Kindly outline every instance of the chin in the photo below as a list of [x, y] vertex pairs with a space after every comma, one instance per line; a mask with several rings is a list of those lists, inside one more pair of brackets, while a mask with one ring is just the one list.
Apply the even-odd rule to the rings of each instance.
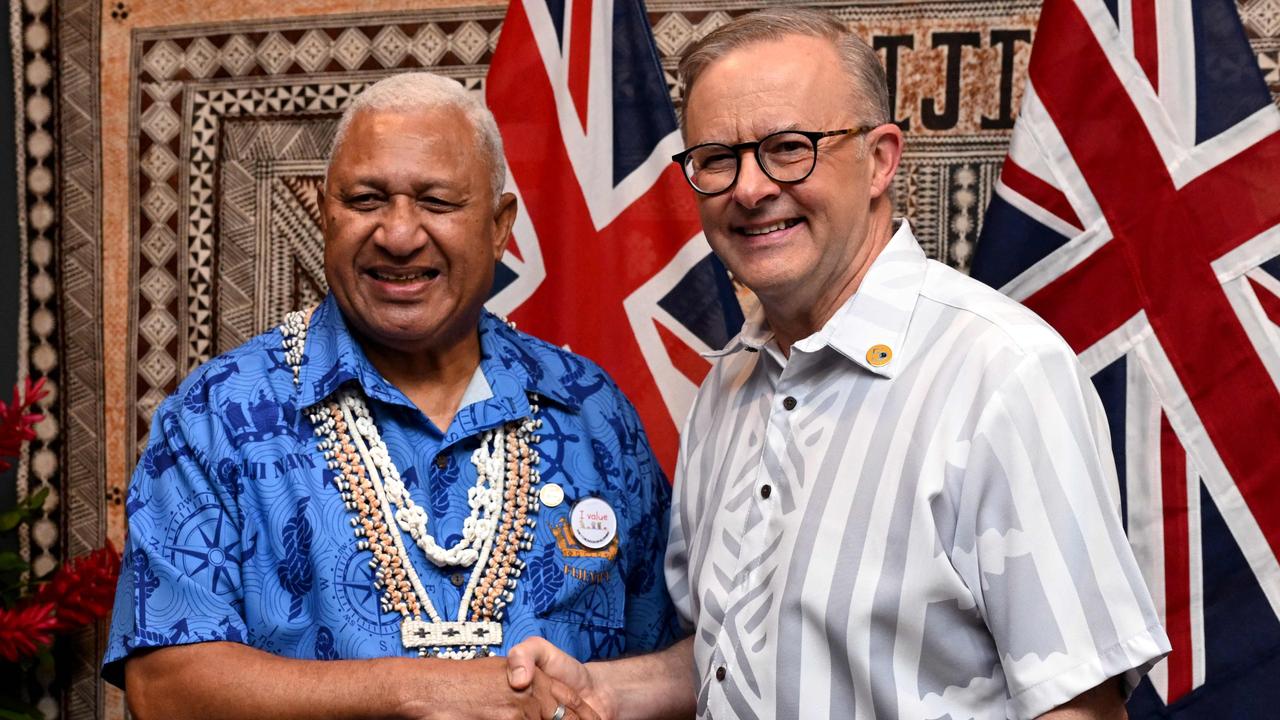
[[438, 335], [441, 329], [439, 323], [416, 320], [409, 320], [404, 322], [394, 321], [384, 315], [371, 323], [364, 322], [361, 334], [378, 344], [390, 347], [415, 347], [429, 341]]
[[745, 267], [741, 271], [733, 270], [734, 278], [756, 294], [765, 296], [794, 291], [804, 284], [811, 276], [798, 275], [783, 268], [764, 266]]

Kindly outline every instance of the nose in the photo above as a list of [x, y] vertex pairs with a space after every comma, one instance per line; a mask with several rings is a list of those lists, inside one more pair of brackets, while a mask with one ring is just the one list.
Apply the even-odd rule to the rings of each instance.
[[746, 150], [740, 157], [739, 173], [731, 193], [733, 200], [740, 205], [749, 209], [753, 209], [769, 198], [776, 196], [780, 193], [780, 188], [778, 183], [764, 173], [757, 159], [756, 151]]
[[430, 241], [422, 213], [413, 199], [403, 195], [394, 195], [388, 205], [383, 210], [378, 229], [373, 238], [375, 244], [393, 257], [410, 257]]

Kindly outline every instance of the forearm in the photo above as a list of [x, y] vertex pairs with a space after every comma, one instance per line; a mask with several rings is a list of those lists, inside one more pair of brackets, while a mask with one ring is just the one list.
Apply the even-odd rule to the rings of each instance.
[[660, 652], [617, 660], [589, 663], [587, 667], [606, 707], [601, 716], [618, 720], [656, 720], [692, 717], [696, 709], [695, 678], [693, 667], [693, 638], [689, 637]]
[[238, 643], [212, 642], [158, 649], [126, 661], [127, 696], [132, 713], [141, 720], [153, 718], [202, 718], [210, 720], [235, 720], [241, 718], [273, 718], [277, 720], [303, 720], [313, 718], [402, 718], [402, 682], [413, 676], [421, 689], [425, 668], [415, 666], [416, 660], [397, 658], [335, 661], [299, 660], [279, 657]]

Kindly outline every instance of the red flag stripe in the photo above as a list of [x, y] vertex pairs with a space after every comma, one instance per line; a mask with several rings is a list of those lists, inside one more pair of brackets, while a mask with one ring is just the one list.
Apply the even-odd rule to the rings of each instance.
[[1025, 300], [1024, 304], [1039, 315], [1062, 335], [1077, 353], [1081, 353], [1112, 332], [1116, 327], [1143, 309], [1142, 300], [1117, 243], [1106, 243], [1080, 263]]
[[1157, 9], [1155, 0], [1131, 0], [1132, 13], [1131, 11], [1134, 52], [1135, 56], [1154, 89], [1159, 92], [1159, 73], [1158, 52]]
[[[1270, 511], [1280, 504], [1280, 456], [1271, 449], [1280, 446], [1280, 395], [1257, 354], [1242, 351], [1252, 347], [1211, 268], [1212, 251], [1244, 242], [1267, 227], [1237, 227], [1233, 243], [1223, 239], [1215, 216], [1177, 192], [1136, 107], [1113, 72], [1089, 25], [1072, 2], [1049, 0], [1044, 5], [1030, 72], [1033, 83], [1102, 209], [1138, 287], [1147, 316], [1199, 418], [1274, 551], [1280, 552], [1280, 517]], [[1082, 293], [1073, 304], [1079, 308], [1093, 305], [1091, 296]], [[1129, 315], [1103, 308], [1117, 325]], [[1228, 175], [1217, 193], [1225, 195], [1233, 192]], [[1056, 72], [1070, 64], [1077, 72]], [[1208, 176], [1196, 183], [1212, 184]]]
[[710, 363], [686, 344], [660, 323], [655, 322], [654, 325], [676, 368], [693, 383], [700, 384], [702, 380], [710, 370]]
[[1192, 654], [1191, 591], [1190, 583], [1188, 481], [1185, 452], [1166, 417], [1162, 415], [1160, 432], [1162, 497], [1163, 501], [1165, 564], [1165, 627], [1172, 649], [1167, 661], [1168, 689], [1167, 703], [1171, 703], [1192, 690], [1193, 678]]
[[1206, 258], [1217, 258], [1239, 245], [1242, 240], [1251, 238], [1262, 230], [1280, 224], [1280, 193], [1276, 193], [1277, 170], [1280, 166], [1280, 133], [1273, 133], [1216, 166], [1213, 170], [1189, 182], [1178, 192], [1184, 205], [1193, 208], [1211, 223], [1212, 231], [1200, 239]]
[[568, 65], [568, 87], [583, 130], [587, 130], [587, 113], [588, 109], [591, 42], [592, 0], [573, 0], [571, 5], [572, 9], [570, 39], [570, 53]]
[[1280, 297], [1278, 297], [1265, 287], [1250, 279], [1249, 281], [1260, 304], [1266, 316], [1275, 324], [1280, 325]]
[[[524, 197], [524, 209], [537, 232], [547, 277], [510, 316], [523, 330], [591, 358], [605, 368], [637, 408], [655, 452], [669, 477], [673, 474], [678, 443], [677, 430], [640, 348], [622, 302], [669, 263], [686, 241], [698, 232], [698, 217], [678, 169], [673, 164], [646, 193], [626, 208], [607, 228], [596, 229], [563, 142], [545, 142], [546, 128], [558, 128], [554, 92], [546, 73], [528, 71], [542, 66], [522, 3], [511, 3], [503, 28], [503, 39], [494, 55], [487, 83], [491, 106], [504, 137], [508, 162]], [[526, 142], [525, 137], [542, 137], [540, 142]]]
[[1009, 156], [1005, 161], [1001, 170], [1000, 179], [1006, 186], [1025, 197], [1073, 227], [1078, 231], [1083, 231], [1083, 226], [1065, 194], [1019, 165]]

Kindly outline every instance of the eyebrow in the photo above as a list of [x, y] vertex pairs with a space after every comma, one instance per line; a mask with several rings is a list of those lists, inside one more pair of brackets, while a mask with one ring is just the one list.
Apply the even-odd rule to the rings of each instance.
[[[387, 178], [383, 176], [358, 176], [341, 185], [341, 189], [346, 189], [363, 187], [381, 190], [385, 190], [387, 184]], [[459, 187], [458, 183], [441, 178], [431, 178], [425, 183], [413, 183], [414, 192], [420, 193], [440, 189], [455, 189]]]

